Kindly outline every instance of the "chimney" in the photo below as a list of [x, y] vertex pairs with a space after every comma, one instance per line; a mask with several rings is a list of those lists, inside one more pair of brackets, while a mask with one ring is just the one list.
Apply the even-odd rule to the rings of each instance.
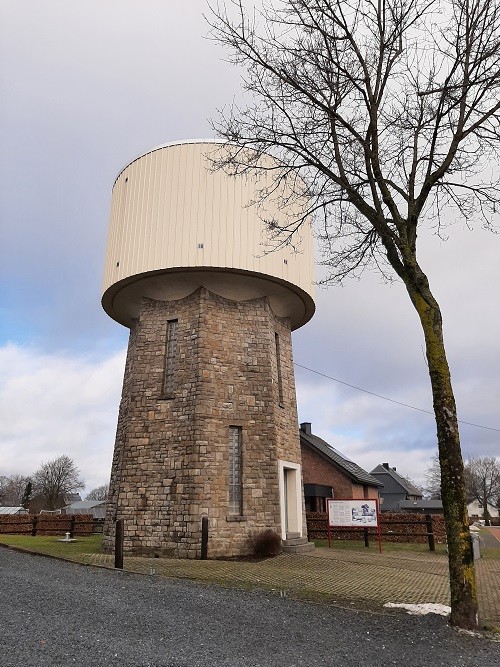
[[304, 422], [300, 424], [300, 430], [301, 430], [306, 434], [311, 435], [311, 423], [309, 422]]
[[382, 463], [382, 465], [385, 469], [389, 470], [389, 464], [387, 463]]

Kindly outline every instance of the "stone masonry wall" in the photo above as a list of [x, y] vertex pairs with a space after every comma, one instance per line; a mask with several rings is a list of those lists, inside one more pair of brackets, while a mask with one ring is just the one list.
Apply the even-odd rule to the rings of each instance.
[[[123, 517], [125, 524], [125, 552], [198, 558], [200, 552], [201, 518], [206, 514], [209, 519], [209, 557], [243, 554], [248, 550], [247, 539], [251, 531], [269, 528], [281, 532], [277, 465], [280, 459], [301, 464], [289, 322], [275, 317], [266, 298], [242, 302], [230, 301], [201, 288], [183, 300], [168, 302], [143, 299], [140, 316], [131, 331], [113, 462], [104, 535], [105, 548], [112, 550], [114, 521]], [[232, 517], [228, 508], [228, 438], [230, 425], [242, 428], [243, 490], [243, 514]], [[174, 392], [172, 397], [163, 397], [167, 321], [178, 319], [178, 344], [174, 370]], [[279, 333], [283, 394], [282, 406], [279, 401], [275, 336]]]

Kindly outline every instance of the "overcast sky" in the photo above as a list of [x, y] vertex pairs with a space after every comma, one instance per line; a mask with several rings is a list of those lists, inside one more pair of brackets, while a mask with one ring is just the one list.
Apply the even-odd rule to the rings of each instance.
[[[159, 144], [177, 140], [212, 137], [209, 119], [239, 95], [239, 73], [224, 60], [225, 53], [206, 38], [205, 0], [89, 0], [85, 2], [0, 0], [0, 212], [1, 216], [0, 369], [0, 474], [30, 474], [44, 462], [63, 454], [71, 456], [87, 481], [85, 493], [109, 479], [128, 331], [105, 316], [100, 304], [100, 290], [112, 184], [119, 170], [135, 156]], [[500, 296], [500, 238], [479, 228], [471, 231], [457, 221], [446, 244], [425, 231], [421, 234], [423, 264], [443, 311], [446, 339], [460, 419], [488, 428], [461, 425], [463, 454], [500, 456]], [[418, 319], [401, 284], [383, 285], [375, 272], [341, 287], [318, 290], [316, 314], [310, 323], [294, 334], [294, 362], [346, 383], [431, 412], [433, 406]], [[367, 470], [384, 461], [420, 483], [436, 447], [434, 416], [389, 402], [296, 366], [299, 420], [312, 422], [312, 430]]]

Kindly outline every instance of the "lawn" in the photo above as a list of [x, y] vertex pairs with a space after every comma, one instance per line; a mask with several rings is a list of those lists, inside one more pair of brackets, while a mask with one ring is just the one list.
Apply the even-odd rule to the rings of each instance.
[[[41, 536], [0, 534], [0, 544], [5, 544], [11, 546], [49, 555], [71, 559], [78, 560], [81, 555], [86, 554], [102, 553], [101, 544], [103, 535], [99, 534], [86, 537], [78, 537], [75, 542], [65, 543], [59, 541], [60, 536]], [[355, 550], [366, 553], [378, 552], [378, 544], [376, 540], [371, 540], [368, 548], [364, 546], [363, 541], [339, 540], [331, 540], [331, 549], [340, 549]], [[428, 544], [410, 543], [400, 543], [382, 542], [382, 553], [388, 553], [398, 551], [429, 553]], [[500, 548], [483, 548], [480, 549], [482, 557], [486, 559], [500, 560]], [[436, 543], [436, 554], [446, 554], [446, 545]], [[314, 540], [316, 547], [328, 547], [328, 540]]]
[[[378, 551], [379, 548], [377, 539], [370, 539], [370, 546], [365, 548], [363, 540], [331, 540], [331, 549], [345, 549], [357, 551], [361, 551], [367, 553]], [[427, 543], [404, 543], [386, 542], [382, 541], [382, 552], [400, 551], [419, 552], [429, 552], [429, 547]], [[442, 554], [446, 554], [446, 548], [444, 544], [436, 544], [436, 549], [435, 553]], [[328, 547], [328, 540], [314, 540], [316, 547]]]
[[[374, 539], [370, 539], [370, 546], [367, 548], [362, 540], [331, 540], [331, 549], [346, 549], [368, 553], [378, 551], [378, 542]], [[382, 541], [382, 553], [388, 553], [397, 551], [414, 552], [429, 552], [429, 548], [427, 543], [404, 543], [386, 542]], [[481, 546], [481, 557], [490, 560], [500, 560], [500, 542], [498, 548]], [[435, 554], [446, 554], [446, 544], [435, 544]], [[328, 547], [328, 540], [314, 540], [316, 547]]]
[[75, 542], [64, 543], [59, 541], [60, 536], [44, 536], [18, 535], [0, 534], [0, 544], [4, 544], [23, 549], [52, 556], [61, 557], [78, 560], [78, 556], [82, 554], [101, 553], [101, 549], [102, 535], [94, 535], [87, 537], [77, 537]]

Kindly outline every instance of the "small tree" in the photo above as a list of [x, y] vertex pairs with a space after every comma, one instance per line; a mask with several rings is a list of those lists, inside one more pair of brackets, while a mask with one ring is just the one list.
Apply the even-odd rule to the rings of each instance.
[[63, 455], [51, 461], [42, 464], [32, 477], [34, 491], [45, 499], [50, 510], [56, 509], [62, 496], [69, 493], [73, 493], [84, 487], [84, 480], [80, 478], [80, 472], [70, 457]]
[[33, 489], [33, 485], [31, 480], [28, 476], [21, 500], [22, 506], [26, 509], [28, 509], [30, 500], [31, 500]]
[[95, 488], [90, 491], [86, 496], [86, 500], [107, 500], [108, 492], [108, 484], [103, 485]]
[[235, 108], [221, 117], [216, 129], [226, 143], [215, 165], [231, 174], [254, 174], [269, 168], [274, 175], [274, 185], [261, 191], [261, 202], [272, 195], [288, 214], [285, 223], [266, 218], [277, 244], [293, 243], [293, 236], [314, 214], [321, 224], [325, 266], [331, 271], [328, 281], [337, 281], [375, 265], [384, 276], [400, 278], [416, 311], [423, 332], [434, 406], [441, 473], [441, 493], [445, 517], [449, 558], [452, 624], [473, 629], [478, 622], [476, 585], [466, 505], [465, 481], [456, 407], [444, 342], [442, 314], [418, 252], [418, 233], [424, 224], [440, 233], [444, 225], [443, 210], [453, 207], [468, 223], [478, 217], [487, 227], [498, 204], [500, 193], [496, 167], [500, 143], [500, 10], [498, 0], [276, 0], [260, 11], [246, 13], [243, 0], [229, 0], [213, 9], [211, 23], [215, 38], [230, 49], [234, 63], [246, 67], [245, 87], [253, 99], [246, 109]]
[[469, 499], [475, 499], [483, 506], [483, 515], [486, 525], [490, 525], [490, 517], [488, 509], [488, 505], [494, 506], [500, 492], [500, 461], [493, 457], [472, 457], [467, 460], [465, 467], [467, 491]]

